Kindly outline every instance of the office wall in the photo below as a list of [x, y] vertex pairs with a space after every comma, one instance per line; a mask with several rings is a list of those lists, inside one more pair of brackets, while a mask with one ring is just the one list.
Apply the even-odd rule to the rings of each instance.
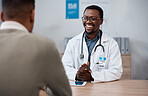
[[[148, 79], [148, 37], [147, 39], [148, 33], [148, 13], [147, 9], [148, 9], [147, 3], [148, 5], [148, 0], [111, 0], [110, 4], [109, 13], [110, 11], [108, 25], [110, 31], [106, 33], [113, 37], [118, 37], [116, 36], [123, 37], [129, 37], [130, 39], [130, 49], [132, 61], [132, 79]], [[64, 51], [64, 37], [72, 37], [82, 32], [83, 31], [83, 27], [81, 23], [82, 23], [80, 19], [68, 20], [65, 19], [65, 0], [58, 0], [60, 1], [52, 0], [36, 0], [36, 10], [34, 31], [35, 33], [43, 35], [48, 37], [52, 39], [55, 43], [60, 53]]]
[[50, 38], [55, 42], [57, 47], [60, 53], [64, 51], [64, 37], [72, 37], [78, 34], [83, 31], [83, 27], [80, 19], [68, 20], [65, 19], [66, 1], [67, 0], [58, 0], [60, 1], [52, 0], [36, 0], [36, 20], [35, 24], [34, 29], [35, 32], [49, 37]]
[[132, 63], [132, 78], [135, 79], [148, 79], [148, 41], [148, 37], [147, 39], [148, 33], [148, 13], [147, 9], [148, 9], [147, 3], [148, 5], [148, 0], [113, 0], [110, 5], [110, 19], [109, 23], [110, 29], [110, 35], [113, 36], [118, 36], [129, 37], [130, 39], [130, 47]]
[[[132, 61], [132, 79], [148, 79], [148, 37], [147, 39], [148, 33], [148, 13], [147, 9], [148, 9], [147, 3], [148, 5], [148, 0], [111, 0], [110, 2], [110, 6], [109, 10], [110, 14], [109, 19], [109, 30], [108, 34], [113, 37], [118, 37], [116, 36], [123, 37], [129, 37], [130, 39], [130, 49]], [[36, 19], [34, 30], [36, 33], [44, 35], [50, 38], [55, 42], [59, 52], [63, 52], [64, 50], [64, 37], [72, 37], [82, 32], [83, 31], [83, 27], [80, 19], [66, 20], [65, 17], [65, 1], [67, 0], [58, 0], [60, 1], [52, 0], [36, 0]], [[82, 15], [82, 13], [79, 14]]]

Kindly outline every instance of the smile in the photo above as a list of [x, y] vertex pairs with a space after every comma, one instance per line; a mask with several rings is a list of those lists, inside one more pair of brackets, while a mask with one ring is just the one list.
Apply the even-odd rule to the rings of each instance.
[[89, 29], [93, 28], [93, 25], [86, 24], [86, 28]]

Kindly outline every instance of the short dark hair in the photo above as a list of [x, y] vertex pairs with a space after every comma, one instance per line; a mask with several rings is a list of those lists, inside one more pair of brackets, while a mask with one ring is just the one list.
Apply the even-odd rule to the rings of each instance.
[[89, 9], [95, 9], [99, 11], [100, 18], [103, 19], [103, 12], [102, 8], [96, 5], [91, 5], [87, 7], [86, 7], [84, 11], [84, 14], [86, 10]]
[[2, 8], [4, 16], [5, 17], [9, 19], [22, 19], [20, 20], [26, 19], [26, 18], [29, 12], [30, 13], [35, 7], [35, 0], [2, 0]]

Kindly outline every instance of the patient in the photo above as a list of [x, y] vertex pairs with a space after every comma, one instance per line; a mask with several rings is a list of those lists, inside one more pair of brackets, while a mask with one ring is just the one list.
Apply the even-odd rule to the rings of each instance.
[[45, 91], [39, 89], [43, 89], [46, 90], [47, 88], [51, 91], [49, 95], [60, 96], [71, 96], [72, 94], [70, 86], [67, 78], [62, 64], [60, 58], [59, 54], [53, 42], [47, 38], [31, 33], [33, 28], [34, 22], [35, 4], [35, 0], [2, 0], [2, 6], [1, 19], [3, 23], [1, 24], [0, 29], [0, 96], [44, 96], [48, 95]]

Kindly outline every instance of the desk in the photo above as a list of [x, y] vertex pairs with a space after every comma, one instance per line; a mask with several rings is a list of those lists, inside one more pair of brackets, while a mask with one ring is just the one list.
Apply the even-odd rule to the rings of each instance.
[[148, 96], [148, 80], [121, 80], [117, 81], [102, 83], [88, 83], [84, 86], [71, 86], [73, 94], [73, 96]]

